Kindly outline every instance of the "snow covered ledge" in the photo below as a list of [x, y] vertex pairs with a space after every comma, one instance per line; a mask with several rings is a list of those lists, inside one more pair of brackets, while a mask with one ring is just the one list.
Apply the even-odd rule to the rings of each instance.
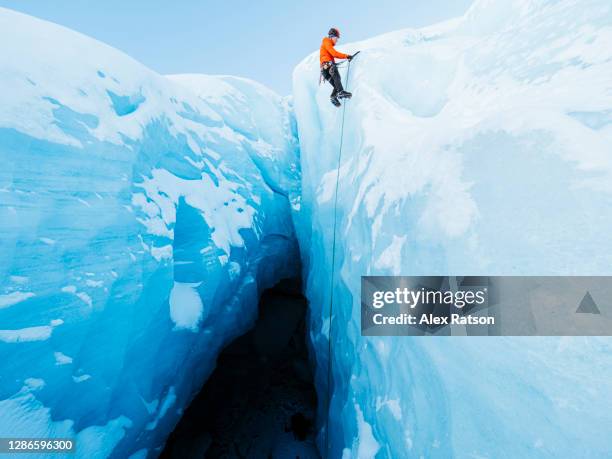
[[64, 28], [0, 8], [0, 30], [12, 39], [0, 42], [2, 102], [0, 109], [0, 409], [0, 437], [76, 437], [78, 457], [142, 457], [159, 450], [187, 403], [210, 372], [220, 347], [250, 327], [256, 314], [258, 292], [282, 278], [296, 275], [296, 244], [290, 216], [290, 201], [296, 198], [298, 170], [291, 114], [286, 101], [260, 85], [240, 78], [195, 76], [162, 77], [114, 49]]
[[[360, 275], [612, 275], [612, 88], [611, 7], [609, 0], [544, 2], [537, 0], [498, 1], [478, 0], [463, 18], [425, 29], [399, 31], [338, 48], [345, 52], [363, 51], [351, 64], [351, 101], [347, 102], [340, 179], [332, 354], [331, 457], [462, 457], [602, 457], [610, 454], [609, 435], [612, 407], [612, 341], [608, 338], [364, 338], [360, 336]], [[318, 54], [306, 58], [294, 71], [294, 101], [299, 130], [303, 195], [297, 231], [301, 239], [311, 311], [310, 335], [317, 359], [316, 383], [320, 396], [321, 446], [325, 438], [330, 284], [334, 194], [342, 112], [329, 104], [330, 85], [318, 85]]]

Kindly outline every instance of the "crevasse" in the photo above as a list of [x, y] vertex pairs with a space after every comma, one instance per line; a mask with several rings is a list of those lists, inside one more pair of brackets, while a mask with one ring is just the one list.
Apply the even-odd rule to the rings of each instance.
[[[331, 285], [331, 248], [341, 112], [328, 103], [328, 86], [319, 86], [317, 56], [309, 56], [295, 69], [293, 99], [283, 99], [258, 84], [241, 78], [194, 75], [161, 76], [112, 48], [61, 27], [0, 8], [0, 29], [12, 39], [0, 41], [2, 102], [0, 114], [0, 436], [76, 437], [79, 457], [155, 457], [186, 405], [208, 376], [223, 345], [252, 326], [259, 292], [280, 278], [296, 274], [299, 242], [310, 307], [310, 334], [319, 396], [319, 446], [326, 457], [604, 457], [609, 454], [611, 343], [609, 338], [361, 338], [358, 287], [361, 274], [448, 275], [483, 274], [611, 274], [611, 232], [612, 51], [609, 46], [612, 8], [605, 0], [513, 1], [477, 1], [464, 17], [425, 29], [394, 32], [342, 48], [362, 52], [352, 65], [349, 87], [356, 95], [347, 103], [339, 187], [335, 284]], [[327, 386], [329, 334], [333, 340], [331, 387]], [[326, 426], [327, 393], [332, 393], [329, 433]], [[327, 312], [332, 293], [335, 305], [332, 323]]]

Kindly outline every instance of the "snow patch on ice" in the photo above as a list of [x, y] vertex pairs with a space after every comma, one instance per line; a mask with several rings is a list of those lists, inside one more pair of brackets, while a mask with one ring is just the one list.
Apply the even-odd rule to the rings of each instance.
[[151, 430], [155, 429], [159, 421], [165, 416], [169, 409], [173, 406], [176, 401], [176, 395], [175, 390], [173, 386], [171, 386], [162, 402], [158, 412], [157, 413], [154, 420], [150, 422], [146, 425], [146, 430]]
[[106, 425], [96, 426], [90, 426], [79, 432], [76, 436], [76, 443], [79, 447], [78, 455], [83, 458], [102, 459], [108, 458], [117, 445], [125, 435], [126, 431], [133, 426], [133, 422], [128, 418], [124, 416], [119, 417], [109, 421]]
[[73, 381], [76, 383], [80, 383], [88, 380], [91, 379], [91, 375], [89, 374], [81, 374], [83, 375], [73, 376], [72, 377]]
[[[73, 285], [70, 285], [62, 287], [61, 291], [67, 293], [73, 294], [74, 295], [78, 298], [80, 299], [90, 307], [92, 307], [93, 303], [92, 299], [87, 293], [83, 292], [79, 292], [77, 291], [77, 287]], [[86, 285], [87, 283], [89, 281], [86, 281]]]
[[401, 275], [402, 263], [402, 248], [408, 237], [407, 235], [402, 236], [392, 235], [392, 241], [386, 249], [382, 251], [375, 263], [376, 268], [381, 269], [389, 269], [391, 275]]
[[[255, 211], [237, 191], [236, 185], [227, 180], [219, 180], [213, 181], [209, 174], [202, 174], [199, 179], [187, 180], [176, 176], [164, 169], [154, 169], [151, 173], [151, 178], [144, 177], [142, 183], [137, 185], [145, 191], [146, 199], [142, 196], [132, 201], [135, 206], [143, 205], [142, 209], [147, 213], [148, 218], [139, 220], [151, 234], [162, 236], [171, 237], [173, 233], [171, 229], [176, 219], [176, 207], [181, 197], [186, 203], [202, 212], [203, 217], [208, 225], [215, 230], [212, 234], [213, 241], [229, 255], [230, 246], [240, 246], [244, 245], [240, 230], [252, 226]], [[225, 206], [226, 202], [232, 202], [232, 206]], [[172, 247], [166, 246], [163, 250], [168, 250]]]
[[374, 458], [380, 449], [380, 445], [373, 435], [372, 426], [365, 421], [364, 417], [359, 405], [355, 405], [355, 407], [357, 418], [357, 436], [354, 440], [353, 449], [358, 459]]
[[185, 283], [175, 282], [171, 291], [169, 300], [170, 310], [170, 317], [175, 324], [175, 329], [179, 330], [186, 329], [196, 332], [203, 315], [204, 307], [201, 297], [197, 289], [200, 283]]
[[49, 325], [29, 327], [20, 329], [10, 330], [0, 330], [0, 341], [7, 343], [19, 343], [39, 341], [43, 341], [47, 340], [51, 337], [54, 327], [64, 324], [62, 320], [57, 319], [51, 321]]
[[44, 387], [45, 385], [45, 381], [39, 378], [28, 378], [24, 380], [25, 387], [26, 386], [31, 390], [38, 390]]
[[72, 358], [66, 355], [61, 352], [54, 352], [55, 362], [56, 360], [56, 365], [63, 365], [70, 364], [74, 361], [73, 360]]
[[103, 286], [104, 285], [104, 281], [97, 281], [89, 279], [85, 281], [85, 284], [90, 287], [98, 288]]
[[3, 295], [0, 295], [0, 309], [9, 307], [19, 303], [27, 299], [35, 296], [35, 294], [31, 292], [21, 292], [18, 291]]

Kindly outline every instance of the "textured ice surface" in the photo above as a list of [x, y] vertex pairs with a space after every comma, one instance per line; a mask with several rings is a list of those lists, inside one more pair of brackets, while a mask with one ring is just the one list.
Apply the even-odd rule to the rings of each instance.
[[[612, 414], [612, 340], [605, 338], [361, 338], [360, 333], [360, 275], [501, 275], [612, 274], [612, 6], [608, 0], [510, 1], [477, 1], [464, 17], [422, 30], [403, 30], [339, 48], [346, 52], [363, 51], [352, 64], [348, 86], [355, 96], [347, 103], [338, 202], [338, 237], [333, 325], [333, 398], [331, 406], [332, 457], [438, 457], [442, 458], [609, 457]], [[318, 86], [318, 55], [310, 55], [294, 71], [294, 102], [299, 130], [303, 191], [298, 230], [307, 271], [307, 293], [311, 303], [311, 337], [317, 359], [317, 386], [321, 394], [326, 394], [333, 204], [342, 112], [329, 104], [330, 85]]]
[[258, 291], [282, 277], [295, 274], [295, 242], [289, 208], [299, 185], [295, 141], [288, 102], [258, 84], [240, 78], [195, 76], [164, 78], [108, 46], [58, 26], [0, 8], [0, 92], [0, 437], [76, 437], [78, 457], [143, 457], [154, 454], [212, 368], [219, 348], [249, 327], [256, 315]]

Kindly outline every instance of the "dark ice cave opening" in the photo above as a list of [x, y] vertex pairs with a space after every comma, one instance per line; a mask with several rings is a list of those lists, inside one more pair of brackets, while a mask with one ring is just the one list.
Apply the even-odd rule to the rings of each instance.
[[228, 345], [219, 356], [216, 368], [188, 408], [170, 436], [160, 457], [165, 459], [218, 458], [294, 458], [307, 459], [320, 457], [315, 444], [315, 421], [317, 401], [306, 343], [306, 322], [307, 300], [302, 294], [301, 284], [298, 279], [286, 279], [264, 292], [259, 303], [259, 316], [254, 328]]

